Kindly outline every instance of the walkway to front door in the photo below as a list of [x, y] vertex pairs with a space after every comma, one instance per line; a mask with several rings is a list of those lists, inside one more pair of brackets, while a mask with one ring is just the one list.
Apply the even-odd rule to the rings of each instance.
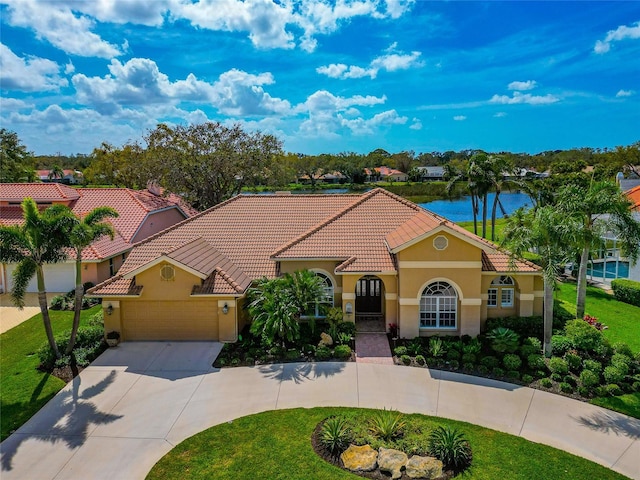
[[378, 333], [362, 332], [358, 331], [356, 334], [355, 344], [356, 352], [356, 362], [361, 363], [387, 364], [392, 365], [394, 364], [386, 333]]

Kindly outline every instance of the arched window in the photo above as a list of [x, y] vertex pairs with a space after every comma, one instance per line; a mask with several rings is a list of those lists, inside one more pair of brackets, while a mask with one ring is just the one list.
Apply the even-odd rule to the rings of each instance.
[[420, 301], [420, 328], [428, 328], [455, 329], [457, 326], [457, 311], [458, 297], [455, 288], [446, 282], [437, 281], [427, 286], [423, 292]]
[[487, 304], [488, 307], [498, 307], [498, 299], [500, 299], [500, 306], [507, 308], [513, 307], [514, 303], [514, 287], [515, 283], [512, 277], [504, 275], [495, 278], [491, 283], [491, 287], [488, 291]]
[[334, 287], [330, 277], [320, 272], [314, 272], [316, 276], [321, 278], [323, 281], [323, 292], [321, 296], [315, 304], [310, 305], [308, 310], [304, 316], [320, 317], [324, 317], [328, 309], [334, 306]]

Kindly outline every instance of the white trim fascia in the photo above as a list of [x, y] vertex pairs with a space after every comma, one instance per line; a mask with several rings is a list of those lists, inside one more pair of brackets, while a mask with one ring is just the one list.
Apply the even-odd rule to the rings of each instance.
[[469, 237], [458, 232], [446, 225], [440, 225], [433, 229], [393, 249], [390, 249], [390, 252], [395, 254], [432, 236], [436, 234], [444, 231], [461, 240], [474, 245], [488, 253], [495, 253], [498, 247], [491, 247], [472, 237]]
[[183, 264], [165, 255], [161, 255], [155, 259], [135, 269], [130, 271], [123, 275], [123, 278], [131, 279], [137, 274], [147, 270], [150, 268], [163, 262], [166, 262], [204, 280], [209, 276]]
[[435, 269], [439, 268], [444, 269], [482, 269], [482, 261], [398, 261], [398, 268], [405, 268], [409, 269], [420, 268], [428, 269], [430, 268]]

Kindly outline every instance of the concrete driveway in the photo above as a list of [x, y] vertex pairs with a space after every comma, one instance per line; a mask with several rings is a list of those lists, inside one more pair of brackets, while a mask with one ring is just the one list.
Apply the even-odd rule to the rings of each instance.
[[248, 368], [214, 369], [210, 365], [222, 346], [217, 343], [156, 343], [130, 342], [109, 350], [66, 387], [26, 424], [0, 445], [2, 479], [142, 479], [159, 459], [182, 440], [211, 426], [249, 414], [273, 409], [320, 406], [382, 407], [464, 420], [554, 446], [597, 462], [635, 479], [640, 479], [640, 421], [591, 405], [539, 391], [475, 377], [423, 369], [383, 365], [347, 363], [299, 363]]
[[[25, 306], [23, 309], [18, 309], [14, 304], [9, 293], [0, 294], [0, 334], [5, 332], [14, 327], [27, 320], [40, 312], [37, 294], [31, 293], [27, 293], [24, 298]], [[49, 303], [56, 293], [48, 293], [47, 296]]]

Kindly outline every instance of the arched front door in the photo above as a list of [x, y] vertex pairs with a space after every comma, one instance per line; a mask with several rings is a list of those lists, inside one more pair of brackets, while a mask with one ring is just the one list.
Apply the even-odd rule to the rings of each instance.
[[383, 302], [384, 296], [384, 286], [382, 280], [375, 276], [366, 276], [359, 279], [356, 285], [356, 300], [355, 304], [356, 310], [356, 322], [359, 331], [377, 331], [379, 330], [384, 331], [385, 327], [384, 322]]

